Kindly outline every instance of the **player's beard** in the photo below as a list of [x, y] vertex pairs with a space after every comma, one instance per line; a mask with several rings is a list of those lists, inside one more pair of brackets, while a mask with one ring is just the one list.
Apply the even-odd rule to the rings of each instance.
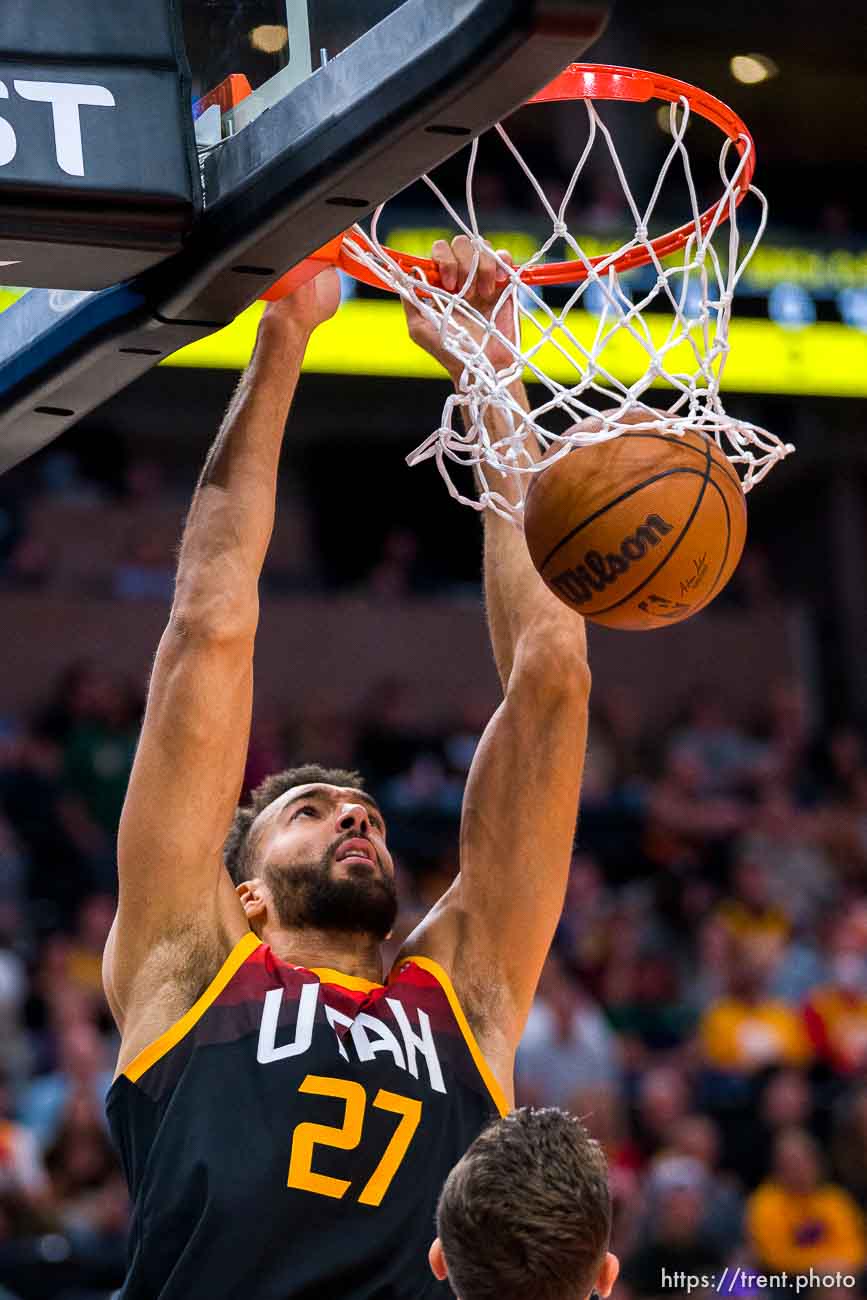
[[350, 866], [345, 876], [336, 879], [332, 873], [334, 848], [327, 851], [317, 863], [295, 864], [288, 867], [268, 866], [263, 874], [272, 897], [281, 928], [325, 930], [370, 935], [378, 941], [384, 940], [393, 928], [398, 910], [396, 885], [378, 860], [372, 872], [368, 868]]

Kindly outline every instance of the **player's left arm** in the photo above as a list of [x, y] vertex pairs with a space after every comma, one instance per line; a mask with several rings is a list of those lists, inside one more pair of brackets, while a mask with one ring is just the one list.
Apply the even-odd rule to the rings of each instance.
[[[495, 1024], [507, 1051], [517, 1046], [563, 906], [576, 823], [587, 733], [590, 681], [584, 621], [549, 592], [533, 565], [521, 530], [489, 509], [484, 514], [486, 607], [493, 650], [505, 697], [485, 730], [471, 767], [464, 798], [460, 838], [460, 875], [406, 946], [434, 957], [450, 972], [466, 1011], [479, 1029]], [[467, 241], [456, 240], [450, 247], [441, 242], [433, 250], [449, 288], [465, 279], [471, 256]], [[494, 303], [499, 291], [492, 265], [481, 262], [475, 291], [482, 306]], [[448, 364], [438, 342], [410, 312], [410, 329], [416, 341]], [[506, 496], [513, 490], [504, 479], [494, 485]], [[448, 256], [456, 261], [456, 274], [449, 274]]]
[[539, 600], [535, 617], [518, 637], [504, 700], [486, 728], [474, 757], [465, 792], [460, 833], [460, 874], [444, 900], [448, 924], [443, 926], [444, 960], [467, 1011], [482, 1029], [490, 1017], [512, 1050], [517, 1047], [563, 907], [576, 825], [587, 734], [590, 680], [580, 619], [566, 611], [546, 611]]

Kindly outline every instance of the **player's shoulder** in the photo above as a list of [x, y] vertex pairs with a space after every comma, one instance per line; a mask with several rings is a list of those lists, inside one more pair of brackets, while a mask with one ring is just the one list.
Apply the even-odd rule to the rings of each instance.
[[477, 1033], [486, 1035], [490, 1029], [503, 1026], [510, 1018], [510, 1009], [506, 1002], [506, 985], [499, 965], [484, 940], [484, 934], [474, 925], [453, 885], [403, 943], [393, 969], [398, 971], [402, 964], [410, 963], [438, 981], [447, 994], [451, 994]]
[[186, 1015], [233, 958], [240, 962], [245, 939], [254, 939], [246, 924], [234, 924], [236, 918], [231, 914], [228, 926], [223, 915], [169, 919], [146, 933], [130, 934], [132, 921], [120, 910], [112, 926], [103, 956], [102, 974], [107, 1000], [122, 1038], [119, 1068], [136, 1055], [138, 1050]]

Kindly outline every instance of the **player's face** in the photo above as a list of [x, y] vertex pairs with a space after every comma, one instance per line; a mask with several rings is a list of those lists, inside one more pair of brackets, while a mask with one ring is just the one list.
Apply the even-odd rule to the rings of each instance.
[[387, 849], [385, 823], [373, 799], [356, 790], [323, 784], [312, 784], [294, 788], [276, 800], [261, 815], [263, 823], [257, 830], [256, 873], [267, 886], [276, 916], [282, 926], [353, 931], [384, 938], [393, 926], [397, 910], [393, 860]]

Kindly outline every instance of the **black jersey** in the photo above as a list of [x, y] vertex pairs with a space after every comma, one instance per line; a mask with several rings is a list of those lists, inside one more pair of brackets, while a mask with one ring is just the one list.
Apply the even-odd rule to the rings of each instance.
[[491, 1116], [507, 1106], [484, 1061], [445, 972], [434, 961], [414, 957], [398, 964], [386, 985], [285, 963], [251, 933], [238, 943], [207, 990], [186, 1015], [137, 1057], [114, 1082], [107, 1100], [108, 1117], [134, 1201], [129, 1270], [120, 1300], [420, 1300], [451, 1295], [448, 1286], [435, 1281], [427, 1263], [438, 1196], [447, 1174]]

